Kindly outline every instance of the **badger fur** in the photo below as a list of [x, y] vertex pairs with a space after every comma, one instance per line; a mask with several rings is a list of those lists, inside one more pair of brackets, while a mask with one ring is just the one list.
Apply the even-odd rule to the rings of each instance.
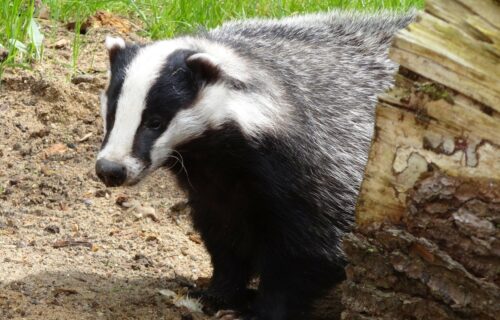
[[[414, 15], [386, 13], [368, 14], [335, 11], [329, 13], [299, 16], [276, 20], [253, 20], [230, 22], [210, 31], [141, 46], [127, 43], [122, 38], [106, 38], [110, 61], [110, 82], [101, 98], [105, 136], [96, 165], [97, 175], [109, 186], [135, 184], [155, 169], [166, 166], [175, 174], [180, 185], [188, 194], [194, 226], [200, 233], [211, 258], [214, 270], [211, 284], [204, 297], [206, 301], [217, 302], [221, 308], [235, 308], [243, 319], [306, 319], [312, 301], [344, 278], [344, 257], [341, 246], [342, 235], [353, 225], [355, 202], [362, 178], [373, 129], [375, 96], [389, 86], [397, 66], [386, 56], [394, 33], [408, 24]], [[259, 277], [258, 293], [251, 298], [246, 286], [255, 275]]]

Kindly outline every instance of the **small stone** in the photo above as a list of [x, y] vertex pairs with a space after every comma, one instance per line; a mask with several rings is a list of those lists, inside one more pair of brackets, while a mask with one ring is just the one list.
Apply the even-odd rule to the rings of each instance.
[[31, 155], [32, 151], [33, 150], [29, 147], [25, 147], [27, 148], [22, 148], [20, 151], [20, 155], [24, 157], [24, 156], [28, 156]]
[[13, 150], [17, 151], [21, 149], [22, 147], [22, 145], [18, 142], [13, 145]]
[[142, 265], [146, 267], [151, 267], [153, 266], [153, 262], [147, 257], [143, 254], [139, 253], [133, 257], [133, 260], [137, 262], [137, 264]]
[[9, 53], [5, 48], [1, 47], [0, 48], [0, 62], [2, 62], [6, 60], [7, 58]]
[[20, 123], [16, 123], [15, 125], [20, 131], [24, 133], [25, 132], [29, 129], [28, 128], [22, 124]]
[[66, 144], [68, 148], [73, 149], [77, 148], [76, 147], [76, 145], [75, 144], [70, 142], [71, 143], [68, 143]]
[[30, 138], [41, 138], [45, 137], [50, 134], [50, 128], [47, 127], [40, 130], [33, 132], [30, 134]]
[[84, 199], [83, 202], [87, 207], [89, 207], [93, 205], [93, 204], [92, 200], [88, 199]]
[[154, 241], [158, 242], [159, 240], [157, 236], [155, 235], [149, 235], [144, 239], [148, 242]]
[[81, 75], [76, 75], [72, 77], [71, 81], [73, 84], [86, 83], [91, 83], [95, 81], [95, 77], [91, 75], [87, 74], [79, 74]]
[[188, 204], [187, 201], [180, 201], [170, 207], [170, 210], [173, 212], [180, 212], [187, 208]]
[[50, 176], [54, 174], [55, 172], [48, 167], [46, 166], [42, 166], [40, 169], [40, 171], [43, 175], [48, 176]]
[[29, 244], [24, 241], [21, 240], [17, 242], [16, 245], [17, 248], [24, 248], [28, 246], [28, 245]]
[[126, 195], [118, 195], [115, 201], [116, 204], [120, 206], [123, 206], [123, 204], [129, 201], [129, 197]]
[[44, 231], [54, 234], [60, 233], [60, 228], [58, 226], [54, 225], [49, 225], [51, 226], [47, 226], [44, 230]]
[[109, 197], [109, 193], [110, 193], [108, 190], [104, 189], [100, 189], [95, 192], [95, 196], [98, 198], [103, 198], [103, 197], [107, 198]]
[[63, 38], [53, 43], [53, 44], [49, 46], [56, 49], [61, 49], [65, 47], [69, 46], [70, 42], [69, 40]]

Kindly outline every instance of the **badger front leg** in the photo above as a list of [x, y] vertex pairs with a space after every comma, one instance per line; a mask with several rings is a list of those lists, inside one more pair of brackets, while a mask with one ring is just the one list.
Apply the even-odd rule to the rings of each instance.
[[243, 311], [247, 309], [253, 294], [251, 290], [246, 288], [251, 276], [251, 262], [229, 251], [227, 251], [219, 247], [218, 250], [210, 252], [213, 266], [213, 273], [209, 288], [205, 293], [205, 297], [212, 306], [213, 310], [216, 311], [223, 309], [233, 309]]
[[321, 257], [307, 257], [307, 253], [302, 257], [289, 257], [277, 254], [267, 254], [266, 261], [261, 272], [258, 294], [251, 314], [246, 317], [238, 318], [246, 320], [289, 320], [308, 319], [312, 304], [318, 298], [322, 296], [337, 283], [341, 282], [345, 277], [344, 270], [341, 264], [337, 264]]
[[214, 313], [219, 310], [224, 309], [234, 309], [243, 311], [248, 308], [249, 302], [254, 294], [252, 291], [247, 289], [247, 285], [252, 275], [253, 263], [251, 260], [251, 254], [249, 237], [241, 237], [241, 233], [235, 232], [230, 228], [224, 228], [222, 224], [218, 224], [207, 220], [217, 216], [213, 214], [211, 215], [205, 211], [194, 216], [195, 227], [199, 230], [205, 245], [210, 255], [213, 268], [212, 278], [208, 289], [201, 294], [203, 301], [208, 313]]

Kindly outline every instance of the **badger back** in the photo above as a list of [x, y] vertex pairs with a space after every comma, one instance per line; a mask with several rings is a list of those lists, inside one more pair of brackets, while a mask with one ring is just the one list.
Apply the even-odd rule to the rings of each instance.
[[[289, 149], [302, 154], [307, 161], [319, 164], [314, 172], [317, 181], [326, 186], [331, 185], [332, 179], [340, 181], [349, 203], [352, 208], [361, 182], [370, 142], [373, 133], [374, 111], [377, 96], [392, 84], [394, 74], [398, 66], [388, 58], [388, 50], [395, 32], [410, 23], [414, 16], [414, 11], [403, 14], [387, 12], [374, 14], [335, 11], [325, 14], [315, 14], [276, 20], [253, 20], [228, 23], [208, 33], [211, 39], [231, 47], [253, 64], [252, 70], [264, 70], [279, 87], [280, 104], [287, 105], [287, 126]], [[328, 195], [317, 195], [324, 200]]]

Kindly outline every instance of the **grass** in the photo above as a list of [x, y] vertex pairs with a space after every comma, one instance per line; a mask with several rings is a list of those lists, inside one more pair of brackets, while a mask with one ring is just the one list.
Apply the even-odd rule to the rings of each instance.
[[[0, 62], [0, 76], [4, 65], [26, 67], [26, 63], [33, 59], [41, 58], [41, 54], [43, 37], [39, 31], [37, 23], [33, 18], [34, 10], [33, 3], [29, 1], [17, 0], [0, 0], [0, 49], [5, 50], [10, 53]], [[29, 42], [24, 42], [29, 38]]]
[[[76, 21], [77, 29], [81, 22], [98, 10], [107, 10], [142, 22], [143, 27], [142, 35], [155, 39], [171, 37], [177, 34], [188, 32], [200, 27], [214, 27], [226, 20], [238, 18], [243, 19], [257, 16], [270, 17], [280, 17], [299, 13], [323, 11], [335, 8], [362, 10], [377, 10], [381, 9], [404, 10], [414, 7], [422, 8], [424, 0], [90, 0], [86, 1], [72, 0], [41, 0], [49, 9], [51, 20], [55, 22]], [[35, 0], [0, 0], [0, 45], [9, 52], [7, 59], [0, 63], [0, 78], [4, 68], [17, 66], [28, 67], [30, 63], [41, 58], [43, 53], [36, 21]], [[75, 32], [75, 38], [73, 42], [73, 68], [77, 60], [81, 43], [79, 34]]]

